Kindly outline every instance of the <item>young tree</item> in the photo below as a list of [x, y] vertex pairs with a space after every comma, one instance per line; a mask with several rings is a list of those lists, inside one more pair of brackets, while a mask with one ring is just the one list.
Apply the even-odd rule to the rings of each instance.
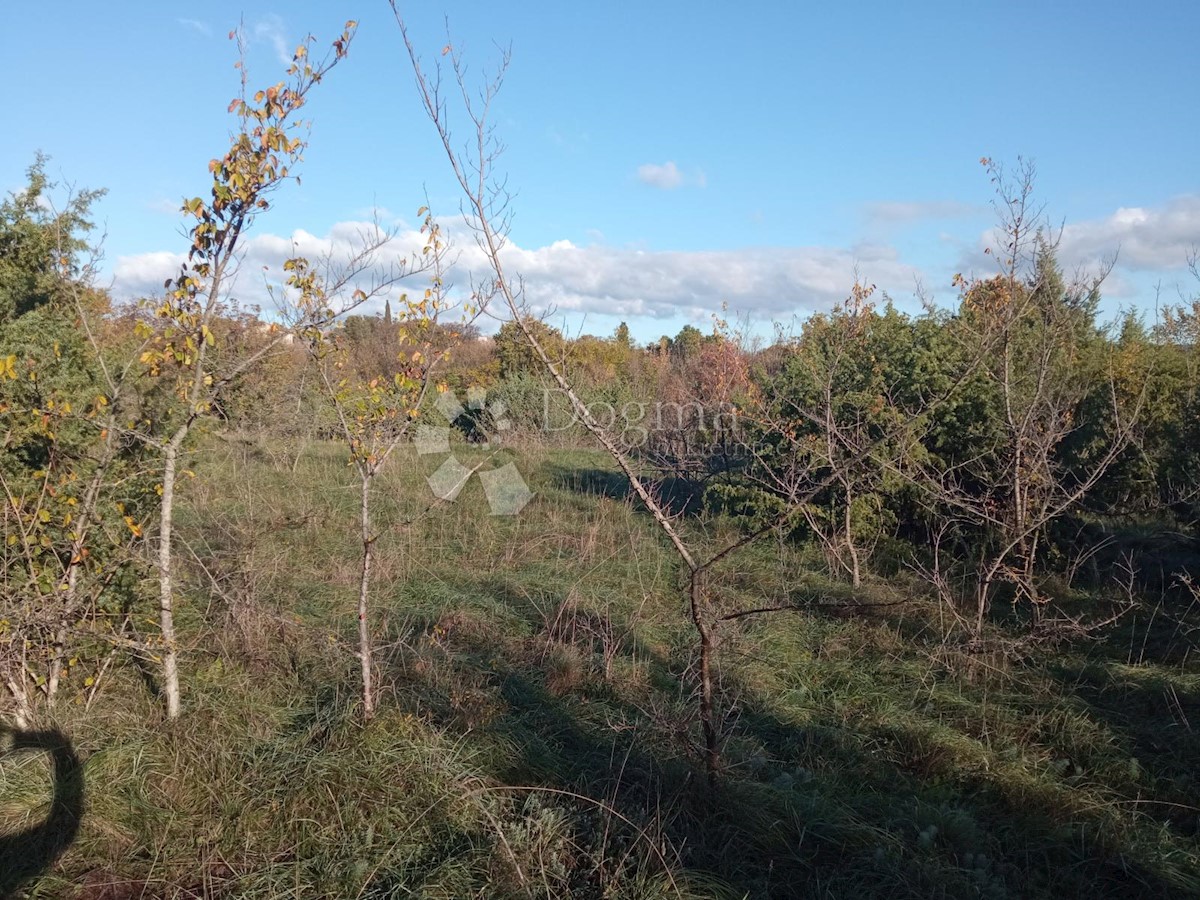
[[[1150, 455], [1154, 462], [1158, 500], [1172, 511], [1179, 520], [1195, 529], [1200, 527], [1200, 296], [1193, 295], [1163, 308], [1161, 320], [1154, 332], [1161, 362], [1154, 388], [1156, 392]], [[1200, 254], [1193, 254], [1188, 261], [1195, 280], [1200, 283]]]
[[[712, 479], [744, 464], [745, 449], [739, 436], [739, 412], [757, 404], [758, 398], [742, 336], [732, 333], [725, 322], [718, 319], [712, 334], [695, 343], [692, 350], [654, 359], [659, 364], [653, 391], [655, 398], [652, 414], [642, 424], [647, 437], [636, 450], [658, 469], [695, 486], [697, 494]], [[677, 340], [673, 347], [685, 347], [687, 340]]]
[[242, 359], [225, 360], [220, 368], [214, 364], [214, 324], [224, 311], [235, 275], [243, 237], [270, 203], [270, 194], [288, 180], [306, 145], [297, 134], [299, 114], [310, 92], [346, 55], [357, 24], [350, 21], [325, 58], [317, 63], [309, 58], [310, 39], [297, 48], [285, 80], [249, 96], [243, 67], [242, 93], [229, 106], [239, 125], [226, 155], [208, 164], [213, 180], [209, 198], [193, 197], [182, 208], [193, 219], [188, 257], [178, 276], [166, 282], [166, 293], [154, 311], [157, 328], [144, 324], [144, 332], [154, 337], [154, 345], [141, 356], [149, 374], [171, 378], [177, 403], [160, 424], [164, 436], [154, 441], [161, 463], [161, 501], [158, 511], [159, 622], [163, 644], [162, 678], [168, 718], [178, 718], [181, 710], [175, 623], [174, 512], [180, 459], [196, 422], [212, 413], [220, 393], [288, 337], [284, 331]]
[[[984, 160], [997, 190], [1003, 245], [998, 251], [1002, 272], [994, 278], [962, 283], [963, 299], [954, 328], [972, 358], [985, 361], [973, 386], [981, 395], [980, 411], [990, 411], [991, 428], [974, 447], [928, 472], [939, 514], [971, 529], [970, 551], [977, 556], [970, 630], [978, 639], [1000, 584], [1012, 585], [1015, 603], [1027, 609], [1034, 629], [1042, 624], [1048, 602], [1037, 583], [1037, 558], [1049, 524], [1081, 502], [1134, 439], [1144, 393], [1122, 390], [1112, 349], [1105, 346], [1094, 320], [1103, 276], [1067, 286], [1055, 259], [1055, 246], [1032, 206], [1034, 171], [1024, 163], [1013, 181], [991, 160]], [[1094, 429], [1099, 446], [1072, 466], [1064, 456], [1069, 439], [1085, 425]], [[1104, 402], [1091, 410], [1092, 422], [1080, 422], [1086, 401], [1100, 384]]]
[[[439, 317], [448, 311], [444, 279], [446, 244], [439, 225], [428, 215], [420, 231], [427, 236], [423, 255], [433, 272], [431, 286], [419, 297], [399, 296], [399, 319], [392, 324], [393, 358], [386, 371], [365, 376], [352, 365], [343, 336], [319, 325], [310, 325], [305, 331], [311, 353], [359, 480], [361, 560], [357, 601], [358, 651], [361, 669], [362, 718], [370, 721], [376, 711], [370, 609], [373, 548], [380, 534], [372, 516], [373, 483], [396, 449], [412, 435], [432, 384], [436, 366], [450, 352], [447, 343], [457, 333], [439, 327]], [[314, 323], [329, 322], [339, 315], [333, 302], [350, 283], [344, 276], [332, 280], [312, 270], [305, 259], [287, 261], [288, 285], [298, 294], [297, 307], [303, 320]], [[358, 288], [354, 293], [354, 304], [365, 302], [371, 294]], [[373, 289], [374, 295], [395, 283], [398, 277]], [[461, 487], [461, 483], [447, 487], [451, 497]]]
[[897, 478], [887, 468], [912, 450], [901, 442], [925, 408], [926, 396], [913, 385], [923, 374], [917, 328], [889, 304], [881, 313], [870, 302], [874, 287], [856, 283], [848, 300], [831, 311], [808, 319], [776, 376], [767, 382], [751, 449], [756, 464], [750, 470], [751, 477], [776, 496], [794, 495], [805, 480], [831, 478], [831, 486], [800, 508], [809, 530], [820, 541], [834, 570], [846, 575], [853, 586], [859, 588], [870, 553], [888, 518], [886, 482]]
[[104, 651], [126, 642], [142, 651], [147, 645], [128, 640], [134, 580], [142, 534], [138, 520], [153, 502], [144, 449], [125, 422], [140, 420], [140, 399], [127, 378], [137, 354], [116, 350], [107, 295], [93, 286], [99, 250], [87, 245], [90, 206], [101, 192], [70, 190], [60, 208], [55, 206], [55, 186], [47, 181], [43, 156], [29, 170], [29, 186], [0, 205], [0, 344], [12, 352], [0, 359], [0, 487], [3, 493], [3, 541], [0, 552], [4, 589], [0, 607], [0, 670], [19, 723], [31, 721], [40, 702], [53, 707], [65, 678], [72, 675], [93, 697], [110, 656]]
[[500, 378], [511, 379], [529, 373], [538, 373], [542, 371], [541, 362], [530, 348], [524, 337], [524, 331], [528, 330], [537, 336], [539, 343], [556, 362], [564, 363], [568, 352], [566, 340], [561, 331], [526, 313], [524, 322], [507, 321], [502, 324], [494, 339], [495, 353], [499, 363]]
[[626, 322], [622, 321], [619, 324], [614, 333], [614, 340], [622, 349], [630, 351], [633, 350], [634, 346], [629, 328]]
[[698, 355], [704, 340], [704, 334], [697, 328], [691, 324], [683, 326], [670, 345], [672, 354], [683, 360], [689, 360]]

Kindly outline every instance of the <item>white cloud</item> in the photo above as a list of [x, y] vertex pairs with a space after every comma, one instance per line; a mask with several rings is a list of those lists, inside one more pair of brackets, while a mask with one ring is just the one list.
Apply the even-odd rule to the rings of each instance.
[[978, 214], [986, 208], [980, 206], [951, 200], [935, 200], [933, 201], [885, 201], [869, 203], [864, 206], [864, 213], [869, 222], [881, 224], [898, 224], [930, 219], [945, 219], [965, 217]]
[[669, 161], [662, 165], [650, 163], [640, 165], [637, 170], [637, 179], [643, 183], [662, 190], [670, 190], [675, 189], [683, 185], [685, 179], [674, 161]]
[[[268, 285], [279, 286], [285, 279], [281, 264], [289, 258], [303, 256], [315, 265], [328, 259], [336, 265], [349, 260], [377, 229], [370, 221], [349, 221], [336, 224], [326, 235], [318, 236], [302, 229], [285, 236], [267, 233], [254, 236], [243, 242], [238, 264], [230, 280], [230, 296], [243, 305], [271, 309], [272, 300]], [[114, 296], [121, 300], [160, 296], [165, 281], [178, 275], [187, 258], [185, 252], [155, 251], [118, 257], [112, 271]], [[418, 256], [426, 237], [413, 229], [396, 232], [395, 239], [375, 255], [372, 267], [362, 275], [356, 286], [367, 288], [373, 278], [381, 278], [407, 258]]]
[[156, 296], [162, 292], [164, 281], [177, 275], [186, 259], [186, 254], [167, 251], [156, 251], [118, 258], [113, 273], [113, 292], [119, 299], [129, 299]]
[[[828, 307], [846, 296], [856, 274], [902, 301], [923, 274], [880, 237], [856, 246], [751, 247], [731, 250], [659, 251], [609, 245], [597, 234], [587, 247], [560, 240], [534, 249], [510, 243], [503, 252], [507, 270], [523, 275], [527, 301], [539, 313], [554, 308], [575, 319], [584, 314], [650, 319], [688, 318], [702, 321], [728, 303], [732, 312], [762, 319], [783, 319]], [[1065, 227], [1059, 260], [1068, 272], [1120, 251], [1106, 294], [1117, 299], [1134, 299], [1146, 273], [1180, 271], [1200, 239], [1200, 196], [1184, 195], [1156, 208], [1125, 207], [1105, 217]], [[240, 302], [270, 308], [266, 282], [282, 280], [281, 262], [297, 253], [313, 259], [346, 259], [372, 225], [365, 220], [339, 223], [322, 236], [299, 230], [288, 235], [260, 234], [247, 240], [235, 290]], [[177, 274], [185, 254], [162, 251], [119, 257], [113, 269], [115, 294], [122, 298], [160, 295], [163, 281]], [[464, 290], [473, 282], [488, 278], [487, 261], [463, 225], [446, 225], [459, 253], [448, 279]], [[987, 275], [995, 270], [996, 261], [981, 250], [991, 242], [989, 231], [975, 241], [945, 240], [937, 244], [948, 257], [961, 253], [959, 271]], [[423, 235], [397, 222], [400, 230], [369, 279], [423, 247]], [[898, 221], [937, 209], [948, 214], [958, 207], [940, 204], [880, 205], [882, 217]], [[424, 282], [419, 275], [407, 286], [409, 291], [424, 290]]]
[[[1200, 195], [1179, 195], [1158, 208], [1121, 207], [1105, 217], [1062, 225], [1057, 259], [1066, 272], [1097, 270], [1102, 263], [1116, 257], [1116, 269], [1108, 280], [1108, 294], [1125, 296], [1134, 291], [1129, 280], [1118, 281], [1121, 272], [1166, 273], [1183, 269], [1188, 263], [1189, 254], [1200, 248]], [[1003, 247], [1003, 236], [993, 227], [982, 233], [975, 245], [963, 256], [960, 266], [963, 270], [985, 273], [996, 268], [995, 258], [984, 254], [985, 248]]]
[[568, 151], [576, 151], [590, 143], [590, 134], [576, 126], [566, 127], [560, 127], [552, 124], [547, 127], [546, 132], [547, 137], [553, 145]]
[[171, 200], [163, 196], [159, 196], [146, 202], [145, 205], [146, 209], [158, 213], [168, 215], [180, 215], [182, 204], [182, 199]]
[[250, 36], [253, 41], [267, 43], [272, 46], [278, 59], [285, 65], [290, 65], [293, 57], [294, 48], [287, 40], [285, 27], [282, 18], [275, 14], [271, 14], [255, 22]]
[[[537, 248], [523, 248], [511, 243], [503, 250], [506, 268], [523, 276], [526, 300], [539, 314], [554, 308], [566, 314], [618, 315], [632, 319], [685, 317], [701, 321], [727, 304], [733, 312], [771, 320], [827, 308], [846, 296], [858, 270], [862, 278], [901, 297], [911, 291], [920, 273], [886, 245], [866, 244], [850, 249], [830, 247], [757, 248], [711, 251], [652, 251], [599, 244], [583, 247], [564, 240]], [[289, 236], [262, 234], [248, 240], [234, 292], [242, 303], [270, 307], [265, 279], [281, 279], [281, 262], [292, 255], [346, 259], [369, 224], [358, 222], [339, 223], [324, 237], [298, 230]], [[114, 271], [114, 292], [122, 298], [159, 294], [164, 280], [178, 273], [184, 254], [158, 252], [118, 258]], [[488, 276], [486, 259], [460, 225], [456, 231], [458, 257], [448, 279], [463, 288]], [[419, 251], [424, 239], [417, 231], [401, 231], [380, 261], [381, 268]], [[420, 275], [407, 286], [411, 292], [425, 287]]]
[[407, 227], [408, 221], [403, 215], [385, 206], [377, 205], [357, 208], [351, 213], [355, 219], [367, 222], [380, 222], [383, 227]]
[[701, 188], [707, 187], [708, 182], [706, 173], [701, 169], [697, 168], [689, 175], [682, 171], [674, 161], [670, 160], [661, 165], [650, 163], [644, 164], [638, 167], [636, 174], [637, 179], [644, 184], [663, 190], [673, 190], [680, 187], [689, 186]]
[[1120, 208], [1106, 218], [1067, 225], [1063, 231], [1059, 256], [1068, 264], [1083, 263], [1117, 253], [1119, 266], [1133, 270], [1149, 271], [1178, 269], [1186, 265], [1189, 252], [1200, 246], [1200, 195], [1183, 195], [1174, 198], [1160, 208]]
[[582, 248], [560, 241], [548, 247], [531, 250], [511, 248], [512, 263], [525, 275], [527, 296], [536, 309], [550, 308], [636, 317], [666, 318], [680, 314], [697, 319], [719, 311], [726, 301], [733, 310], [771, 318], [825, 308], [845, 296], [853, 282], [856, 264], [870, 280], [901, 290], [912, 286], [916, 271], [896, 259], [893, 251], [862, 247], [857, 254], [844, 249], [822, 247], [766, 248], [714, 251], [649, 251], [595, 246]]
[[200, 20], [189, 18], [178, 18], [177, 23], [205, 37], [211, 36], [212, 30], [210, 25]]

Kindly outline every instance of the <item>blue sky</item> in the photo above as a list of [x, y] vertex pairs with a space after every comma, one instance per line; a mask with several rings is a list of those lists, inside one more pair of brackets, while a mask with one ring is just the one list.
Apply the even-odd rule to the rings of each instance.
[[[570, 330], [607, 333], [623, 318], [644, 340], [707, 320], [723, 303], [760, 326], [824, 307], [847, 291], [856, 270], [910, 307], [917, 278], [939, 301], [953, 300], [952, 273], [984, 266], [980, 241], [992, 222], [990, 187], [979, 158], [1036, 160], [1039, 196], [1054, 220], [1067, 223], [1062, 256], [1072, 267], [1120, 249], [1105, 308], [1152, 306], [1157, 282], [1168, 300], [1193, 289], [1185, 266], [1188, 248], [1200, 243], [1200, 118], [1196, 113], [1200, 8], [1190, 3], [691, 3], [425, 3], [405, 11], [417, 46], [431, 62], [445, 43], [443, 16], [476, 73], [496, 60], [496, 43], [511, 45], [514, 61], [495, 113], [510, 184], [516, 191], [513, 260], [526, 275], [530, 299]], [[248, 252], [267, 261], [283, 237], [313, 248], [339, 239], [376, 206], [404, 230], [427, 194], [450, 225], [458, 207], [434, 133], [421, 111], [387, 2], [216, 3], [58, 3], [51, 15], [28, 4], [8, 5], [0, 16], [8, 75], [0, 88], [6, 122], [0, 148], [0, 187], [15, 189], [37, 149], [50, 153], [57, 178], [110, 191], [98, 210], [107, 227], [106, 264], [119, 294], [146, 290], [169, 274], [183, 245], [178, 200], [205, 191], [207, 160], [220, 154], [231, 123], [225, 109], [239, 87], [228, 31], [241, 23], [250, 40], [251, 84], [266, 86], [283, 76], [280, 56], [311, 31], [323, 45], [352, 17], [361, 25], [349, 57], [315, 93], [307, 115], [314, 121], [300, 185], [283, 189]], [[238, 286], [253, 301], [257, 284]]]

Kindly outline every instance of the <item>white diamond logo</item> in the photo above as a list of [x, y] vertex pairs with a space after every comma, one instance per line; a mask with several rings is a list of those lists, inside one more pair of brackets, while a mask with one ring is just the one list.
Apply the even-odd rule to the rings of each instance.
[[516, 515], [534, 497], [514, 464], [511, 462], [499, 468], [481, 472], [479, 476], [484, 488], [488, 503], [493, 515]]
[[[514, 463], [510, 462], [497, 468], [480, 471], [480, 467], [469, 468], [454, 456], [450, 444], [451, 424], [469, 410], [488, 414], [479, 418], [482, 426], [488, 419], [496, 432], [508, 431], [512, 425], [504, 416], [507, 407], [499, 400], [487, 405], [486, 390], [479, 387], [468, 388], [465, 408], [451, 392], [440, 393], [434, 404], [448, 424], [444, 426], [419, 425], [414, 440], [418, 455], [450, 454], [427, 480], [434, 496], [444, 501], [453, 501], [477, 470], [492, 515], [512, 516], [518, 514], [534, 496]], [[496, 435], [481, 429], [484, 447], [494, 446]]]

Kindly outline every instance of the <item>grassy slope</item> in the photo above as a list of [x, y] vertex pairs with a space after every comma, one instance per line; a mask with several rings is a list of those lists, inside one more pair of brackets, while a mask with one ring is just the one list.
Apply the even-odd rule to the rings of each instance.
[[[383, 529], [374, 603], [384, 689], [381, 717], [364, 730], [354, 720], [356, 662], [351, 656], [356, 558], [354, 486], [337, 447], [311, 447], [296, 467], [250, 446], [221, 444], [199, 457], [184, 532], [218, 590], [199, 590], [186, 603], [186, 720], [166, 728], [134, 667], [120, 667], [92, 712], [65, 716], [86, 764], [88, 814], [78, 843], [28, 895], [104, 897], [633, 897], [728, 896], [949, 897], [1184, 896], [1200, 892], [1200, 795], [1192, 771], [1200, 757], [1200, 674], [1194, 664], [1149, 659], [1130, 666], [1128, 647], [1145, 637], [1135, 626], [1104, 644], [1017, 666], [955, 654], [937, 641], [936, 612], [919, 600], [866, 615], [847, 615], [844, 588], [825, 583], [803, 551], [766, 543], [739, 557], [719, 576], [718, 595], [731, 606], [786, 594], [813, 599], [812, 612], [746, 620], [725, 637], [721, 678], [729, 731], [727, 777], [716, 792], [697, 781], [689, 748], [697, 733], [687, 695], [690, 647], [674, 559], [645, 518], [619, 499], [579, 487], [612, 484], [601, 456], [577, 452], [529, 453], [519, 461], [538, 497], [518, 518], [488, 517], [479, 485], [408, 526]], [[380, 490], [379, 518], [394, 525], [418, 515], [429, 501], [422, 477], [437, 463], [402, 455]], [[47, 792], [39, 759], [0, 766], [0, 791], [10, 820]], [[868, 599], [895, 600], [920, 591], [894, 581], [867, 587]], [[715, 539], [726, 525], [696, 523], [698, 539]]]

